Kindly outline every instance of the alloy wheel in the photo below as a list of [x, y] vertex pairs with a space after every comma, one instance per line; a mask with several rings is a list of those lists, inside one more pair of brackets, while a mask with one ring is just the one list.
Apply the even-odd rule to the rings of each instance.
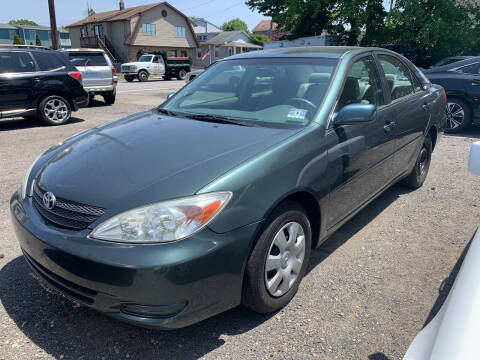
[[46, 117], [50, 120], [55, 123], [60, 123], [64, 121], [68, 118], [69, 114], [68, 106], [65, 102], [57, 98], [55, 98], [50, 100], [45, 104], [44, 109], [44, 113]]
[[447, 127], [450, 129], [454, 129], [459, 127], [460, 126], [461, 126], [464, 121], [465, 117], [465, 112], [463, 108], [460, 104], [452, 102], [448, 102], [446, 106], [447, 123]]
[[419, 177], [423, 176], [425, 174], [428, 164], [429, 160], [428, 153], [427, 149], [423, 146], [420, 153], [418, 162], [417, 166], [417, 173]]
[[300, 275], [305, 256], [305, 234], [304, 230], [300, 224], [296, 222], [289, 222], [278, 231], [273, 240], [268, 252], [265, 265], [265, 282], [268, 292], [275, 297], [279, 297], [285, 294], [295, 283]]

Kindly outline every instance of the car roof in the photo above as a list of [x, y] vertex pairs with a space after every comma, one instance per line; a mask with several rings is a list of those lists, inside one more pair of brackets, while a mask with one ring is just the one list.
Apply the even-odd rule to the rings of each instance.
[[392, 52], [385, 49], [370, 47], [359, 47], [337, 46], [306, 46], [304, 47], [291, 47], [270, 49], [261, 51], [253, 51], [232, 56], [228, 59], [258, 58], [267, 58], [276, 57], [280, 58], [285, 57], [291, 58], [297, 57], [326, 58], [338, 59], [347, 53], [351, 53], [355, 54], [365, 52], [369, 52], [373, 50], [385, 51]]
[[38, 51], [51, 52], [54, 50], [42, 46], [28, 45], [18, 45], [4, 44], [0, 44], [0, 51], [21, 51], [19, 50]]
[[73, 49], [65, 49], [61, 51], [66, 52], [98, 52], [106, 54], [104, 53], [106, 52], [102, 49], [86, 48], [77, 48]]
[[469, 65], [480, 62], [480, 56], [477, 56], [459, 61], [445, 65], [443, 65], [429, 69], [423, 72], [430, 73], [441, 72], [446, 71], [457, 68]]

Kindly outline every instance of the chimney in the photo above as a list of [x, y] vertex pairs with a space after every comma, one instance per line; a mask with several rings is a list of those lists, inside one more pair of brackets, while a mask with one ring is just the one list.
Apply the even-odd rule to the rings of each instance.
[[119, 4], [119, 8], [120, 10], [124, 10], [125, 6], [124, 1], [122, 0], [120, 0]]

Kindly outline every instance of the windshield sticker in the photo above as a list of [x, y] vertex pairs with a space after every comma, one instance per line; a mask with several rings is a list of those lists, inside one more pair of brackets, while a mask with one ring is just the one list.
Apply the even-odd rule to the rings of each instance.
[[304, 120], [306, 116], [308, 110], [303, 109], [291, 108], [287, 116], [287, 117], [291, 119], [295, 119]]

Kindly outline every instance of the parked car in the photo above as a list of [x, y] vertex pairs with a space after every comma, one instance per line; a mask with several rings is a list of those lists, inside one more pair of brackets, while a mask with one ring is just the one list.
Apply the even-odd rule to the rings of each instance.
[[116, 70], [106, 53], [100, 49], [69, 49], [63, 51], [69, 58], [71, 63], [82, 73], [84, 89], [88, 92], [91, 100], [96, 95], [101, 95], [106, 103], [111, 105], [115, 103], [116, 93], [116, 88], [118, 81]]
[[147, 81], [150, 76], [162, 76], [164, 80], [169, 80], [172, 78], [176, 78], [180, 80], [184, 80], [188, 72], [190, 72], [192, 62], [190, 58], [186, 57], [168, 57], [165, 51], [151, 51], [140, 56], [137, 61], [123, 64], [121, 68], [127, 82], [131, 82], [136, 78], [142, 82]]
[[88, 102], [88, 95], [82, 87], [82, 74], [59, 52], [39, 47], [25, 46], [8, 46], [0, 45], [0, 118], [20, 117], [38, 117], [45, 123], [49, 125], [57, 125], [66, 123], [70, 120], [72, 111], [77, 111], [79, 107], [86, 106]]
[[187, 83], [191, 81], [195, 78], [201, 74], [207, 69], [212, 66], [219, 61], [217, 59], [210, 64], [208, 65], [203, 69], [195, 70], [196, 71], [191, 71], [186, 74], [185, 81]]
[[[475, 360], [480, 358], [480, 349], [478, 345], [478, 335], [480, 331], [480, 311], [478, 301], [480, 297], [480, 228], [471, 242], [467, 253], [453, 285], [441, 308], [435, 316], [416, 336], [405, 355], [403, 360], [425, 360], [429, 359], [444, 360], [458, 359], [467, 360]], [[480, 142], [475, 142], [471, 148], [469, 166], [470, 172], [480, 176]]]
[[433, 83], [441, 85], [446, 91], [448, 100], [446, 108], [447, 118], [447, 123], [446, 132], [455, 133], [463, 131], [480, 115], [480, 56], [469, 59], [438, 67], [424, 71], [425, 74]]
[[308, 264], [310, 252], [386, 189], [399, 181], [412, 188], [422, 187], [429, 170], [431, 155], [445, 122], [445, 93], [440, 86], [431, 84], [409, 61], [393, 52], [378, 48], [328, 47], [278, 49], [240, 54], [222, 61], [188, 84], [158, 107], [90, 130], [53, 147], [36, 160], [27, 173], [22, 187], [12, 196], [10, 204], [14, 227], [26, 260], [38, 276], [68, 297], [130, 323], [148, 327], [175, 328], [186, 326], [242, 304], [262, 315], [279, 310], [294, 297]]
[[472, 58], [475, 56], [451, 56], [453, 57], [448, 57], [441, 60], [430, 67], [433, 68], [441, 66], [446, 65], [447, 65], [460, 61]]

